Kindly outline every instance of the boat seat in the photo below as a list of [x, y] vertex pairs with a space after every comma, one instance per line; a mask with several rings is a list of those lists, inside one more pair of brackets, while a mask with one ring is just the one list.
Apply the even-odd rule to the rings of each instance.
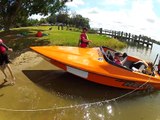
[[146, 64], [142, 61], [136, 61], [138, 62], [134, 62], [130, 65], [130, 69], [134, 70], [132, 71], [137, 71], [141, 73], [145, 73], [143, 71], [147, 68], [147, 64]]
[[130, 61], [126, 60], [126, 62], [122, 65], [125, 66], [128, 68], [131, 69], [131, 67], [133, 63], [134, 62]]

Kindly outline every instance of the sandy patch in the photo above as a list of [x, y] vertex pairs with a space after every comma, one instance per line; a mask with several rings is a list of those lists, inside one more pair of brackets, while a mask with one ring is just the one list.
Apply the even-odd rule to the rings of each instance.
[[[32, 51], [27, 51], [21, 54], [17, 57], [11, 61], [13, 63], [10, 63], [12, 69], [15, 75], [16, 74], [22, 72], [22, 70], [26, 70], [25, 69], [33, 67], [39, 64], [40, 64], [40, 62], [44, 61], [42, 57], [38, 54]], [[2, 72], [0, 72], [0, 79], [3, 80], [4, 74], [3, 76]], [[6, 72], [8, 73], [8, 69]]]
[[32, 67], [40, 63], [41, 61], [42, 63], [43, 58], [38, 54], [32, 51], [28, 51], [24, 53], [23, 53], [19, 56], [13, 60], [11, 65], [13, 70], [15, 71], [13, 72], [18, 72], [18, 71], [23, 69]]

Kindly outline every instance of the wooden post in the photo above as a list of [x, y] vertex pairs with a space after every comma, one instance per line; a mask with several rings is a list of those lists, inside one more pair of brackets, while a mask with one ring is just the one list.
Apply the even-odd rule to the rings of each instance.
[[64, 27], [62, 23], [61, 28], [61, 30], [63, 30], [63, 26]]
[[135, 43], [136, 41], [139, 45], [140, 41], [137, 39], [138, 37], [136, 34], [134, 40], [135, 38]]
[[138, 41], [140, 42], [142, 37], [141, 36], [140, 34], [138, 37]]
[[102, 28], [100, 28], [100, 34], [102, 34]]
[[124, 41], [125, 39], [124, 38], [124, 34], [123, 36], [124, 32], [122, 30], [120, 33], [120, 39]]
[[126, 33], [126, 39], [125, 37], [126, 41], [130, 41], [128, 39], [128, 33]]
[[132, 40], [135, 44], [136, 40], [135, 42], [135, 37], [132, 33]]
[[147, 38], [147, 44], [146, 42], [147, 46], [148, 48], [149, 46], [149, 39], [151, 38]]
[[128, 37], [129, 43], [131, 40], [131, 34], [130, 32]]
[[114, 31], [114, 39], [116, 35], [116, 31]]

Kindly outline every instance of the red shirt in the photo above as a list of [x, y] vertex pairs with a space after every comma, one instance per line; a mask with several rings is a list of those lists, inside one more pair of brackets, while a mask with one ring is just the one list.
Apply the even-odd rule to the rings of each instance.
[[115, 63], [119, 65], [123, 65], [122, 64], [120, 60], [115, 58], [114, 60], [114, 64]]
[[6, 52], [6, 48], [1, 44], [3, 44], [3, 40], [1, 38], [0, 41], [0, 53], [5, 53]]
[[80, 36], [81, 44], [80, 42], [80, 47], [85, 48], [88, 46], [88, 40], [87, 42], [88, 37], [87, 37], [86, 33], [82, 32]]

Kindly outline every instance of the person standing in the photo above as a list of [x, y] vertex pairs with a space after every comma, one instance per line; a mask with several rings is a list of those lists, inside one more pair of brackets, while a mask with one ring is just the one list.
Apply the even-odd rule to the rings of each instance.
[[[8, 47], [4, 44], [2, 39], [0, 39], [0, 68], [3, 73], [5, 77], [4, 80], [5, 82], [9, 81], [11, 85], [14, 85], [15, 83], [15, 78], [13, 74], [12, 70], [9, 64], [10, 62], [8, 56], [7, 51], [13, 51], [13, 49]], [[12, 78], [10, 81], [8, 78], [8, 76], [6, 72], [5, 73], [5, 68], [8, 68], [8, 70]]]
[[79, 46], [83, 48], [89, 47], [88, 46], [90, 41], [91, 42], [93, 41], [89, 40], [87, 34], [86, 34], [88, 30], [87, 28], [83, 28], [82, 31], [82, 33], [80, 35], [80, 42]]

